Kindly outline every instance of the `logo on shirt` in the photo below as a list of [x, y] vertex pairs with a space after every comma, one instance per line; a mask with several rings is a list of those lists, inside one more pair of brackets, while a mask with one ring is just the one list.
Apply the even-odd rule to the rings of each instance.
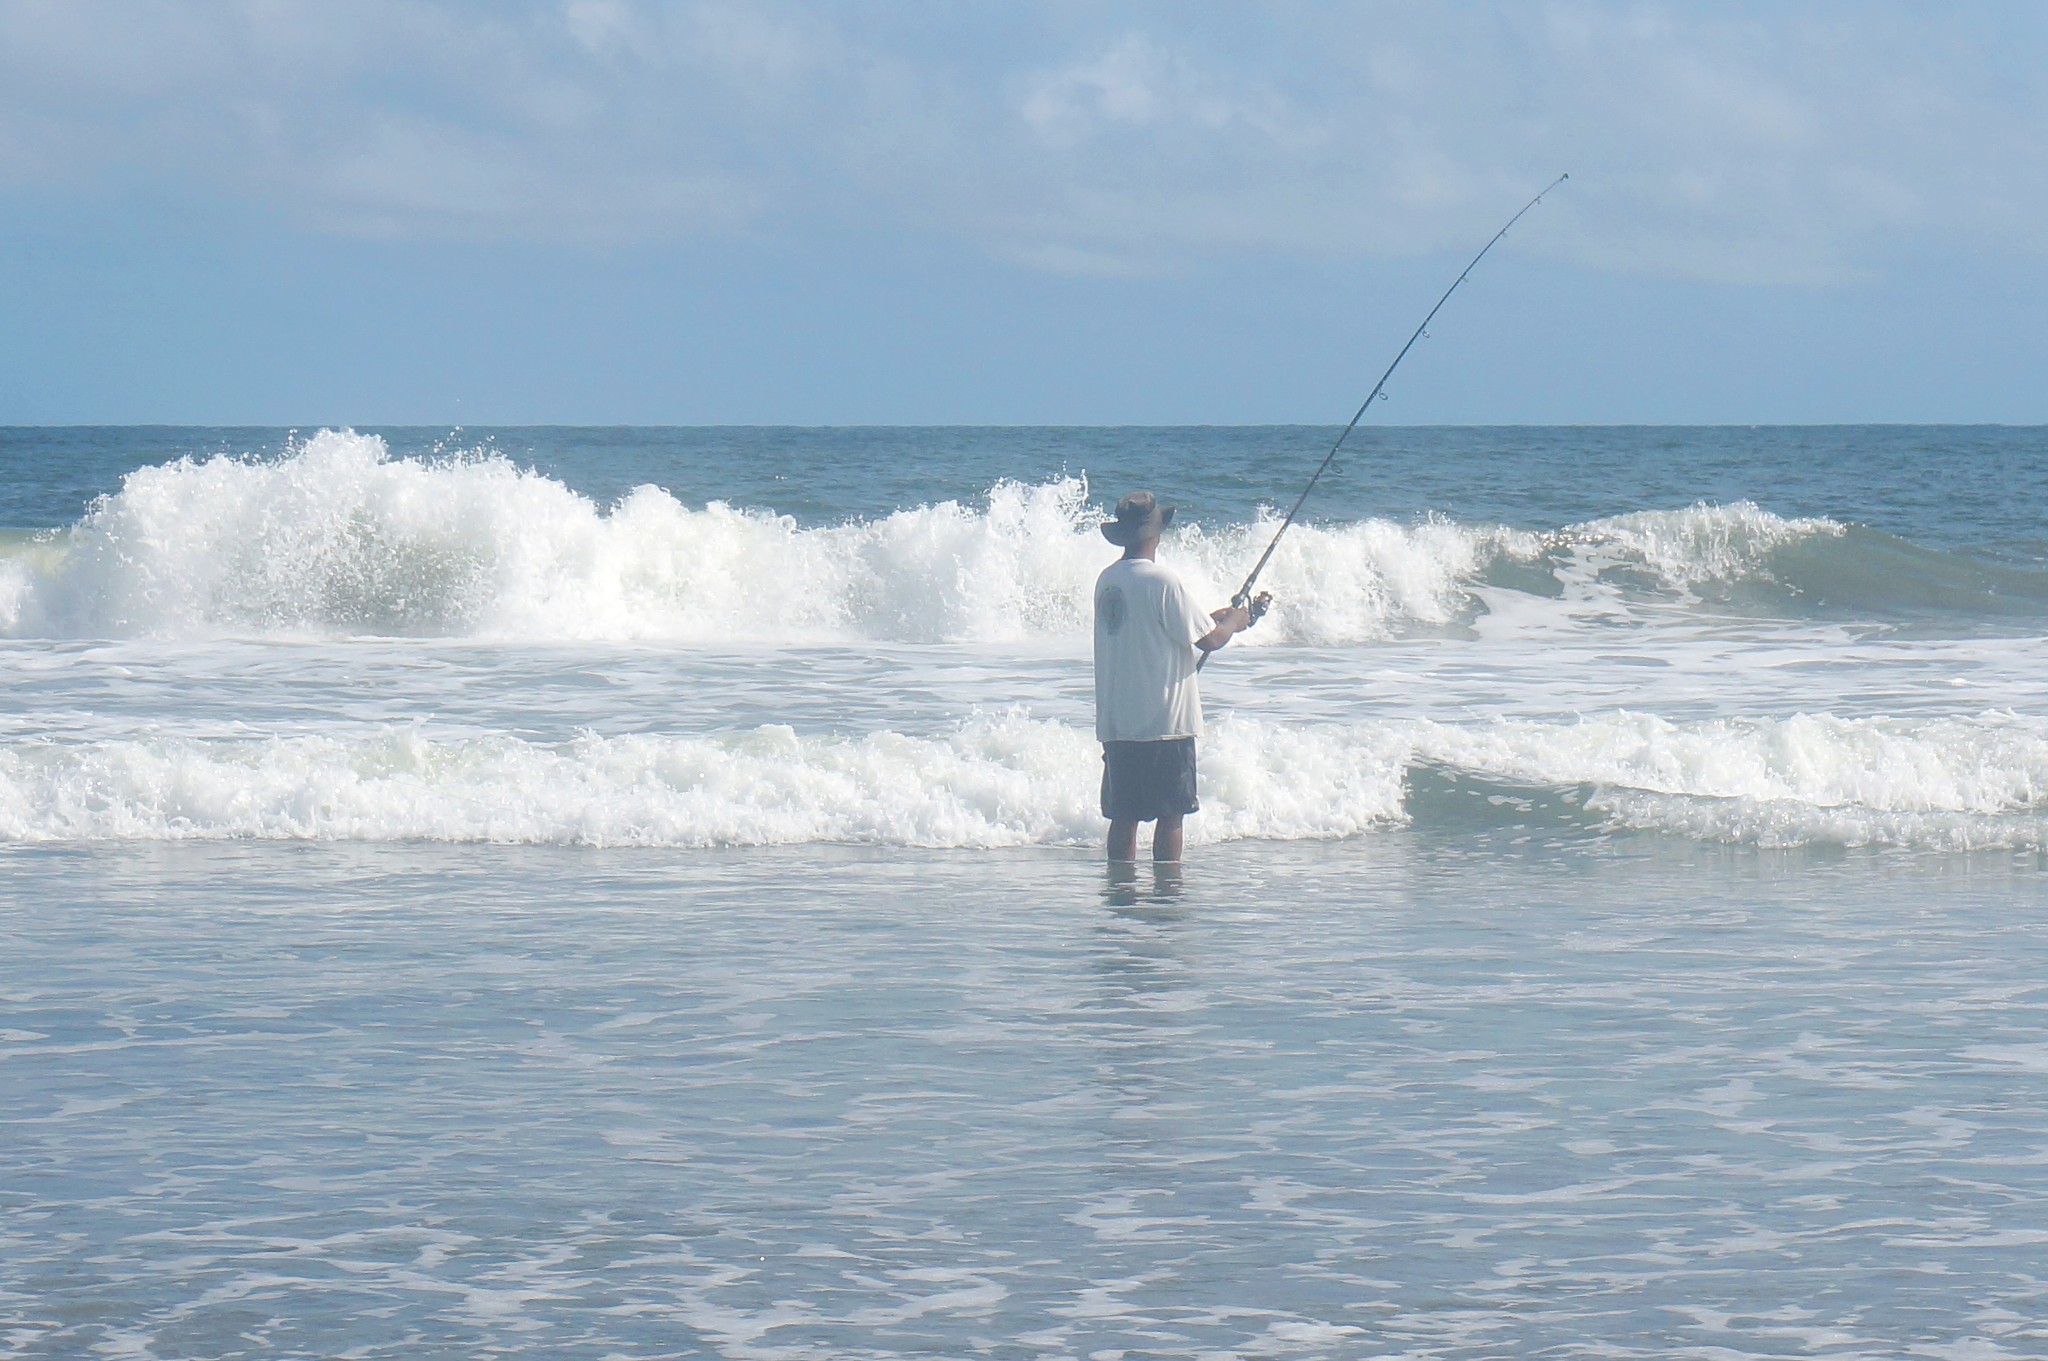
[[1107, 633], [1114, 635], [1119, 633], [1127, 617], [1127, 607], [1125, 597], [1121, 587], [1112, 585], [1106, 588], [1098, 595], [1096, 603], [1097, 614]]

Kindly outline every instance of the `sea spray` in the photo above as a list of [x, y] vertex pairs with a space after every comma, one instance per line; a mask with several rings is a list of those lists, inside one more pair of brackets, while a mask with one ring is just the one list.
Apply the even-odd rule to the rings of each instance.
[[1782, 547], [1803, 539], [1841, 537], [1846, 526], [1821, 518], [1783, 518], [1745, 501], [1726, 505], [1696, 504], [1685, 509], [1633, 512], [1568, 527], [1543, 538], [1546, 550], [1575, 555], [1595, 567], [1623, 565], [1637, 569], [1665, 588], [1682, 589], [1710, 581], [1768, 575], [1772, 556]]
[[[325, 430], [272, 459], [185, 459], [136, 471], [71, 529], [38, 544], [0, 547], [0, 631], [15, 638], [432, 637], [527, 641], [992, 642], [1086, 635], [1090, 585], [1107, 558], [1084, 477], [994, 484], [977, 507], [946, 501], [841, 524], [806, 527], [771, 510], [710, 502], [694, 509], [660, 486], [639, 486], [606, 508], [495, 453], [395, 459], [377, 437]], [[1434, 519], [1301, 526], [1284, 541], [1265, 578], [1279, 603], [1244, 646], [1365, 644], [1409, 629], [1459, 626], [1484, 610], [1478, 589], [1507, 569], [1519, 586], [1660, 592], [1686, 598], [1705, 580], [1771, 580], [1774, 553], [1843, 533], [1833, 521], [1783, 519], [1749, 504], [1630, 514], [1548, 532]], [[1219, 602], [1272, 528], [1269, 522], [1206, 524], [1190, 513], [1161, 549], [1201, 598]]]

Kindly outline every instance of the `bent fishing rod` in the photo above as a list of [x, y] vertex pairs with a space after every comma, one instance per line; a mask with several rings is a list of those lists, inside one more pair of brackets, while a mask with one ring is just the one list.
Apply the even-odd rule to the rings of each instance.
[[[1413, 346], [1424, 336], [1431, 321], [1486, 255], [1528, 211], [1534, 208], [1550, 192], [1569, 178], [1568, 172], [1554, 180], [1526, 204], [1482, 247], [1435, 303], [1404, 344], [1339, 436], [1277, 529], [1261, 556], [1230, 601], [1233, 607], [1252, 607], [1254, 621], [1264, 613], [1263, 605], [1256, 603], [1252, 589], [1322, 476], [1328, 471], [1346, 440], [1375, 401], [1382, 398], [1387, 383]], [[1211, 654], [1205, 653], [1198, 661], [1198, 670]]]

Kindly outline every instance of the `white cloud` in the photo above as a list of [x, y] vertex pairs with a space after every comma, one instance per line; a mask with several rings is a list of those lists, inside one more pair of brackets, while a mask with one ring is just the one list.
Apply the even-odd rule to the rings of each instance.
[[1466, 247], [1560, 169], [1574, 182], [1517, 236], [1520, 246], [1602, 268], [1746, 282], [1824, 283], [1878, 267], [1909, 248], [2033, 252], [2048, 191], [2048, 110], [2032, 76], [2048, 55], [2048, 16], [1996, 4], [1815, 3], [1793, 6], [1516, 0], [1253, 6], [1181, 3], [959, 7], [923, 0], [843, 6], [815, 0], [570, 0], [491, 4], [439, 0], [0, 0], [0, 184], [170, 182], [284, 209], [315, 230], [395, 236], [590, 242], [658, 240], [833, 222], [956, 234], [1032, 267], [1074, 272], [1170, 272], [1211, 252], [1272, 251], [1339, 257]]
[[1020, 111], [1024, 122], [1050, 144], [1071, 145], [1107, 131], [1178, 126], [1206, 133], [1244, 123], [1270, 135], [1281, 130], [1276, 124], [1286, 116], [1284, 102], [1254, 84], [1232, 89], [1233, 82], [1219, 73], [1207, 71], [1149, 37], [1133, 34], [1121, 39], [1105, 51], [1029, 77]]

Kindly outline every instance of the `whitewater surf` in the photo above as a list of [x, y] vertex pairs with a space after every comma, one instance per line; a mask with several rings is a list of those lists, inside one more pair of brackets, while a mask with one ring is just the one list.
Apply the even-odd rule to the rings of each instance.
[[[408, 453], [373, 434], [329, 430], [268, 450], [193, 454], [135, 467], [69, 523], [20, 529], [0, 547], [0, 632], [18, 709], [0, 746], [0, 838], [24, 843], [237, 838], [713, 847], [832, 843], [943, 848], [1087, 845], [1096, 835], [1086, 693], [1088, 589], [1103, 560], [1098, 503], [1085, 469], [991, 477], [976, 497], [805, 516], [650, 480], [598, 497], [491, 444]], [[2028, 849], [2042, 845], [2043, 732], [2032, 713], [2048, 600], [2038, 562], [1739, 499], [1629, 510], [1552, 525], [1431, 512], [1327, 517], [1295, 527], [1265, 573], [1279, 603], [1209, 684], [1215, 732], [1205, 745], [1202, 841], [1365, 838], [1449, 813], [1413, 788], [1430, 771], [1482, 788], [1573, 807], [1572, 829], [1764, 844]], [[1161, 550], [1201, 598], [1217, 600], [1272, 529], [1271, 510], [1186, 516]]]

